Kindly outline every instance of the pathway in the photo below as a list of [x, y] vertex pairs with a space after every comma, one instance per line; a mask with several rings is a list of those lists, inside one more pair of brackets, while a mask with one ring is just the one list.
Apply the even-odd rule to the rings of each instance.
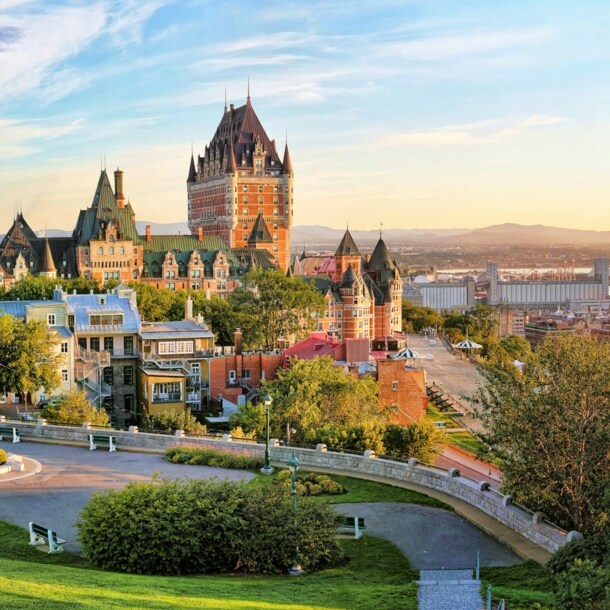
[[436, 508], [395, 502], [377, 502], [375, 503], [339, 504], [334, 507], [346, 516], [365, 517], [366, 533], [388, 540], [398, 547], [407, 558], [414, 569], [425, 570], [438, 570], [467, 569], [471, 572], [476, 562], [476, 551], [480, 552], [481, 566], [508, 566], [521, 563], [521, 559], [502, 544], [454, 512]]
[[422, 570], [418, 584], [418, 610], [480, 610], [485, 606], [480, 591], [480, 581], [472, 579], [472, 570]]

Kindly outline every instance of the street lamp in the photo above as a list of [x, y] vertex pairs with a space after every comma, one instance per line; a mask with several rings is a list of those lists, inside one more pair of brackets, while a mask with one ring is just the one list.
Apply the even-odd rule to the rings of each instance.
[[266, 430], [265, 443], [265, 451], [264, 466], [260, 470], [261, 473], [265, 475], [270, 475], [275, 471], [270, 465], [269, 430], [269, 424], [270, 408], [273, 400], [267, 392], [263, 398], [263, 403], [265, 407], [265, 426]]
[[[294, 533], [296, 538], [297, 532], [297, 476], [299, 461], [294, 452], [288, 462], [288, 466], [291, 473], [291, 487], [292, 509], [294, 520]], [[298, 561], [298, 544], [295, 539], [295, 555], [292, 567], [288, 570], [291, 576], [299, 576], [304, 574], [304, 571]]]

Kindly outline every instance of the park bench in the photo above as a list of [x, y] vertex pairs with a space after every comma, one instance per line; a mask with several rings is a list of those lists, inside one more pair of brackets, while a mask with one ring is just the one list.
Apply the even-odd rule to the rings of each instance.
[[58, 538], [56, 532], [33, 522], [29, 522], [30, 545], [33, 546], [48, 544], [49, 548], [49, 553], [58, 553], [63, 551], [63, 545], [67, 541]]
[[355, 539], [360, 539], [363, 534], [362, 530], [366, 529], [365, 523], [363, 517], [349, 517], [349, 516], [344, 519], [343, 523], [339, 526], [338, 530], [340, 534], [346, 534], [350, 536], [353, 535]]
[[91, 451], [97, 449], [98, 445], [103, 446], [109, 446], [109, 452], [116, 452], [116, 444], [114, 436], [96, 435], [89, 434], [89, 447]]
[[14, 427], [0, 427], [0, 440], [4, 440], [4, 436], [7, 436], [11, 438], [13, 443], [20, 443], [20, 437], [18, 429]]
[[439, 428], [445, 428], [446, 426], [446, 422], [444, 421], [438, 420], [440, 421], [433, 421], [433, 423], [434, 427]]

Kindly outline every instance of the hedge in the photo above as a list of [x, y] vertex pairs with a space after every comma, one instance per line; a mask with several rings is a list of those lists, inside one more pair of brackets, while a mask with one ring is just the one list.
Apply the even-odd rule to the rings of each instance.
[[242, 453], [237, 451], [212, 449], [190, 446], [179, 446], [177, 447], [171, 447], [166, 450], [165, 459], [171, 462], [181, 464], [213, 466], [217, 467], [235, 469], [257, 469], [263, 467], [263, 461], [262, 457]]
[[285, 573], [296, 557], [308, 572], [336, 563], [343, 555], [336, 537], [336, 529], [339, 518], [330, 507], [306, 498], [300, 499], [296, 524], [292, 512], [289, 494], [280, 489], [251, 488], [242, 483], [220, 482], [216, 480], [177, 480], [154, 483], [133, 483], [122, 489], [95, 494], [83, 510], [77, 523], [78, 535], [85, 556], [98, 568], [142, 574], [171, 575], [235, 571], [261, 573]]

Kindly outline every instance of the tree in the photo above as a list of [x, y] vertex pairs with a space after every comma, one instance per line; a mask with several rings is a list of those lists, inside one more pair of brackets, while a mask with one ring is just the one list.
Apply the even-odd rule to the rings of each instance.
[[500, 341], [500, 345], [508, 354], [513, 360], [518, 360], [524, 362], [531, 356], [531, 347], [528, 341], [524, 338], [517, 335], [510, 335], [503, 337]]
[[35, 277], [28, 274], [21, 279], [13, 284], [10, 289], [5, 293], [5, 300], [34, 300], [51, 299], [53, 295], [53, 291], [58, 282], [56, 280], [42, 276]]
[[109, 426], [109, 415], [104, 411], [98, 411], [86, 397], [85, 391], [72, 390], [60, 396], [60, 399], [53, 404], [47, 405], [43, 410], [42, 417], [46, 419], [48, 423], [59, 425], [80, 425], [87, 422], [94, 426]]
[[2, 315], [0, 319], [0, 388], [8, 391], [21, 392], [25, 395], [43, 388], [48, 392], [58, 387], [61, 380], [58, 370], [61, 360], [61, 356], [55, 352], [60, 340], [57, 335], [49, 333], [44, 322], [32, 320], [27, 322], [9, 315]]
[[495, 456], [502, 460], [503, 490], [533, 510], [541, 510], [560, 525], [589, 534], [600, 530], [608, 520], [608, 512], [603, 505], [604, 491], [610, 484], [610, 344], [571, 335], [546, 340], [527, 360], [524, 374], [519, 374], [515, 368], [491, 365], [481, 368], [487, 385], [473, 397], [487, 430], [482, 437]]
[[239, 327], [238, 316], [230, 302], [226, 299], [214, 294], [208, 299], [203, 291], [195, 291], [190, 294], [193, 300], [193, 310], [195, 314], [201, 314], [211, 330], [216, 336], [216, 344], [222, 346], [233, 345], [235, 329]]
[[[170, 313], [176, 298], [176, 292], [166, 289], [160, 289], [143, 282], [133, 282], [128, 285], [135, 290], [138, 305], [138, 309], [141, 319], [152, 322], [157, 321], [166, 321], [171, 320]], [[178, 319], [183, 319], [181, 315]]]
[[171, 411], [154, 415], [150, 415], [144, 414], [141, 425], [143, 431], [169, 433], [175, 433], [176, 430], [183, 430], [187, 436], [199, 436], [204, 435], [208, 432], [206, 426], [202, 424], [188, 411], [177, 413]]
[[317, 291], [313, 284], [298, 277], [287, 277], [279, 270], [255, 271], [250, 272], [244, 276], [242, 285], [229, 294], [228, 300], [236, 314], [236, 320], [243, 332], [244, 344], [255, 348], [274, 349], [279, 338], [287, 338], [293, 335], [299, 340], [314, 329], [316, 316], [322, 313], [325, 303], [323, 295]]
[[402, 300], [402, 316], [403, 332], [414, 332], [419, 333], [425, 328], [442, 328], [444, 320], [442, 316], [432, 308], [419, 306], [413, 304], [406, 300]]
[[425, 463], [433, 463], [437, 455], [443, 452], [446, 445], [446, 435], [443, 431], [436, 428], [431, 420], [425, 418], [404, 427], [394, 424], [390, 424], [385, 427], [383, 439], [385, 452], [388, 456], [406, 459], [414, 457]]
[[[351, 428], [375, 421], [383, 421], [384, 415], [379, 411], [377, 395], [377, 384], [372, 378], [356, 379], [336, 366], [330, 357], [307, 360], [293, 359], [289, 368], [278, 370], [276, 380], [264, 382], [264, 388], [273, 399], [270, 415], [270, 425], [274, 435], [278, 437], [282, 436], [287, 427], [294, 427], [297, 431], [293, 439], [304, 440], [309, 432], [325, 427]], [[240, 407], [239, 413], [232, 421], [233, 426], [240, 426], [247, 432], [255, 431], [261, 437], [264, 431], [264, 407], [255, 406]]]

